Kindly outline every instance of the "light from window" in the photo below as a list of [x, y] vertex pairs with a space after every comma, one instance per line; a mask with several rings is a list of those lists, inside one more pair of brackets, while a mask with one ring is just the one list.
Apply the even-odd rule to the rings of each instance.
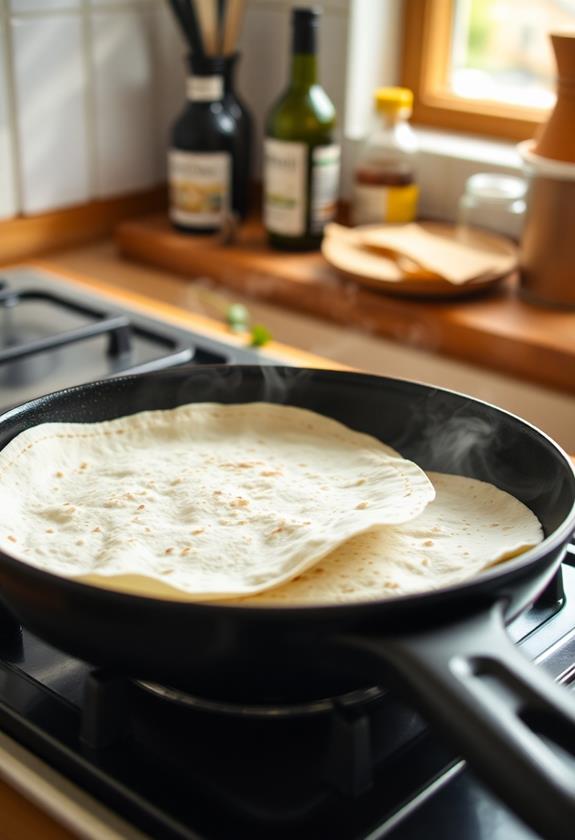
[[550, 31], [570, 29], [575, 32], [575, 0], [455, 0], [455, 11], [451, 60], [448, 72], [448, 86], [454, 95], [472, 99], [499, 101], [532, 107], [546, 108], [553, 105], [556, 69], [549, 37]]

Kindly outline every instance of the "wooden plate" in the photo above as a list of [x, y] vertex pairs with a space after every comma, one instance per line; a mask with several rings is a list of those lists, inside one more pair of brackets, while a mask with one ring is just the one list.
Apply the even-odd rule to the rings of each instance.
[[360, 284], [385, 293], [403, 296], [438, 298], [454, 298], [472, 295], [494, 287], [504, 279], [517, 265], [517, 248], [511, 241], [502, 236], [478, 229], [466, 229], [464, 241], [459, 239], [460, 235], [455, 225], [426, 222], [419, 225], [435, 235], [464, 242], [464, 244], [492, 254], [497, 258], [498, 268], [462, 284], [455, 284], [445, 280], [405, 277], [393, 260], [369, 251], [339, 235], [327, 235], [322, 242], [322, 252], [327, 262], [344, 275]]

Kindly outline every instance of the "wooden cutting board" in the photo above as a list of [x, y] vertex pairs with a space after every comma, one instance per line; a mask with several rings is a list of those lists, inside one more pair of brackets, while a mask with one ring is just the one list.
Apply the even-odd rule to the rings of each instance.
[[378, 293], [340, 275], [318, 252], [300, 254], [282, 253], [268, 249], [262, 225], [254, 219], [241, 226], [237, 241], [225, 246], [215, 237], [184, 236], [173, 231], [164, 216], [149, 216], [121, 223], [116, 230], [116, 242], [122, 256], [170, 271], [188, 282], [200, 277], [207, 277], [239, 293], [305, 313], [430, 352], [442, 354], [505, 374], [575, 394], [575, 313], [532, 306], [520, 300], [516, 292], [516, 278], [510, 277], [489, 292], [464, 300], [413, 300]]

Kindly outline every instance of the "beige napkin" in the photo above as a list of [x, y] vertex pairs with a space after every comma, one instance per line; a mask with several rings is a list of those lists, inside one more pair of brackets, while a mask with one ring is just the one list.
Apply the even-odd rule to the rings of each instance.
[[509, 270], [509, 252], [499, 252], [493, 248], [492, 241], [483, 242], [480, 230], [467, 238], [470, 244], [458, 238], [456, 228], [452, 228], [440, 233], [435, 230], [428, 230], [417, 222], [405, 225], [369, 226], [354, 229], [357, 244], [372, 249], [379, 248], [395, 252], [408, 258], [426, 269], [439, 275], [451, 283], [458, 285], [483, 276]]

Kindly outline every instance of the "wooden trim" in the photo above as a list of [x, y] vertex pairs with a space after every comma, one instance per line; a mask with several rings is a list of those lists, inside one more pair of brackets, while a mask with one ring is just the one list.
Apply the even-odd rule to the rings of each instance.
[[167, 204], [167, 189], [163, 186], [151, 190], [121, 197], [91, 202], [87, 204], [30, 217], [22, 217], [0, 222], [0, 265], [4, 265], [44, 253], [94, 240], [111, 233], [117, 223], [125, 219], [164, 209]]
[[8, 840], [8, 838], [30, 838], [35, 837], [47, 840], [77, 840], [78, 835], [72, 833], [54, 820], [49, 815], [7, 784], [0, 780], [0, 812], [2, 816], [2, 824], [0, 828], [0, 838]]
[[414, 91], [413, 122], [456, 131], [460, 131], [515, 140], [530, 139], [548, 112], [543, 109], [532, 109], [498, 102], [469, 100], [454, 95], [447, 90], [447, 67], [453, 24], [453, 0], [405, 0], [401, 76], [401, 83]]

